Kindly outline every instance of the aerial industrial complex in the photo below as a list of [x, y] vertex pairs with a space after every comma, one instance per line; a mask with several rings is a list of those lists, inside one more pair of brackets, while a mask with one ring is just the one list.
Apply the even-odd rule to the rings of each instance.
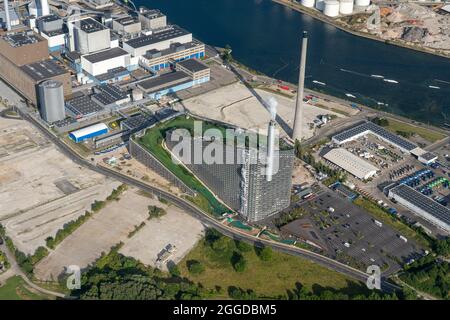
[[[0, 201], [8, 209], [0, 213], [0, 222], [5, 221], [6, 233], [32, 263], [37, 280], [53, 281], [70, 265], [80, 262], [87, 268], [118, 242], [117, 253], [133, 257], [145, 264], [166, 271], [182, 260], [205, 233], [206, 228], [213, 228], [234, 239], [231, 263], [224, 272], [239, 272], [238, 260], [250, 252], [258, 257], [255, 261], [271, 268], [261, 253], [269, 246], [284, 253], [304, 257], [360, 281], [367, 280], [367, 266], [379, 266], [383, 273], [383, 289], [396, 290], [386, 279], [430, 253], [439, 241], [450, 236], [450, 162], [447, 130], [433, 128], [341, 99], [305, 89], [309, 39], [307, 31], [295, 39], [301, 46], [297, 86], [252, 71], [231, 58], [231, 48], [216, 48], [202, 42], [181, 26], [172, 24], [162, 11], [109, 0], [58, 1], [34, 0], [23, 6], [5, 2], [1, 11], [0, 52]], [[300, 0], [303, 6], [316, 9], [331, 17], [343, 17], [369, 6], [370, 0]], [[241, 241], [253, 244], [256, 250], [244, 251]], [[19, 204], [11, 195], [20, 188]], [[193, 275], [188, 258], [186, 264], [189, 276]], [[48, 250], [42, 258], [32, 253]]]

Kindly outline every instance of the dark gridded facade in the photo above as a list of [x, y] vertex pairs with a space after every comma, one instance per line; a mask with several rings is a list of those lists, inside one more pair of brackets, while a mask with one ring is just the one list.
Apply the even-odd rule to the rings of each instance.
[[[185, 164], [209, 189], [229, 207], [238, 212], [248, 221], [259, 221], [279, 212], [290, 205], [290, 195], [292, 180], [292, 173], [294, 158], [294, 149], [275, 151], [275, 158], [279, 157], [278, 170], [272, 177], [272, 181], [267, 181], [265, 172], [266, 166], [261, 159], [257, 159], [257, 154], [246, 149], [228, 145], [224, 145], [220, 142], [207, 142], [203, 141], [203, 150], [214, 143], [219, 144], [223, 151], [224, 159], [221, 163], [208, 164], [203, 161], [197, 165], [194, 160], [195, 153], [192, 145], [190, 157], [191, 161]], [[170, 140], [170, 131], [166, 136], [166, 144], [171, 151], [178, 142]], [[229, 163], [228, 159], [234, 159], [233, 163]]]

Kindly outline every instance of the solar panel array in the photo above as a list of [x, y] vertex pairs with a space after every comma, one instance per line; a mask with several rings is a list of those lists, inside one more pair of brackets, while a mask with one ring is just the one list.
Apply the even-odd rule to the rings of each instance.
[[395, 194], [417, 207], [423, 210], [429, 214], [442, 221], [448, 225], [450, 225], [450, 209], [440, 204], [428, 197], [410, 187], [406, 185], [399, 185], [390, 191]]
[[409, 141], [398, 136], [371, 122], [366, 122], [361, 124], [347, 130], [334, 136], [333, 135], [333, 140], [341, 142], [350, 139], [355, 136], [361, 134], [365, 132], [369, 133], [369, 132], [382, 138], [388, 141], [393, 144], [398, 146], [406, 150], [410, 151], [418, 147]]
[[127, 93], [122, 90], [118, 87], [113, 85], [108, 84], [104, 84], [96, 87], [95, 86], [95, 90], [99, 92], [93, 95], [93, 97], [97, 100], [104, 105], [108, 105], [125, 99], [128, 98], [128, 97]]
[[134, 48], [138, 48], [163, 41], [172, 39], [189, 34], [189, 32], [175, 25], [160, 32], [156, 32], [150, 35], [146, 35], [135, 38], [125, 42], [130, 46]]

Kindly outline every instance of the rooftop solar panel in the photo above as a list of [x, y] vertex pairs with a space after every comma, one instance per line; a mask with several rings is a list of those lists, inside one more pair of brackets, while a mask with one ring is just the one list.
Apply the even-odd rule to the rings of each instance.
[[365, 132], [374, 134], [388, 141], [393, 144], [398, 146], [406, 150], [410, 151], [416, 148], [417, 146], [409, 141], [398, 136], [375, 124], [371, 122], [366, 122], [361, 124], [344, 131], [332, 137], [335, 140], [341, 142], [363, 133]]
[[428, 197], [410, 187], [406, 185], [400, 185], [390, 190], [391, 192], [399, 196], [412, 204], [417, 207], [425, 211], [429, 214], [449, 225], [450, 225], [450, 209], [442, 205]]

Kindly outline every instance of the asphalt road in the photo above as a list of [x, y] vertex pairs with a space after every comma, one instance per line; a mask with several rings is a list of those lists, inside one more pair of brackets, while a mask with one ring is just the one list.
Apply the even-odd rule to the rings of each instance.
[[[236, 229], [231, 228], [218, 221], [186, 200], [179, 198], [168, 192], [129, 177], [113, 170], [93, 164], [79, 155], [55, 136], [41, 123], [25, 111], [18, 110], [24, 119], [32, 123], [68, 157], [78, 165], [83, 166], [99, 173], [158, 196], [171, 202], [191, 215], [199, 220], [207, 226], [215, 229], [225, 235], [237, 240], [241, 240], [256, 246], [268, 246], [280, 252], [308, 259], [328, 268], [344, 274], [350, 277], [365, 283], [368, 279], [369, 275], [361, 271], [319, 254], [303, 249], [258, 238], [244, 233]], [[382, 279], [381, 290], [392, 291], [399, 288], [385, 279]]]

